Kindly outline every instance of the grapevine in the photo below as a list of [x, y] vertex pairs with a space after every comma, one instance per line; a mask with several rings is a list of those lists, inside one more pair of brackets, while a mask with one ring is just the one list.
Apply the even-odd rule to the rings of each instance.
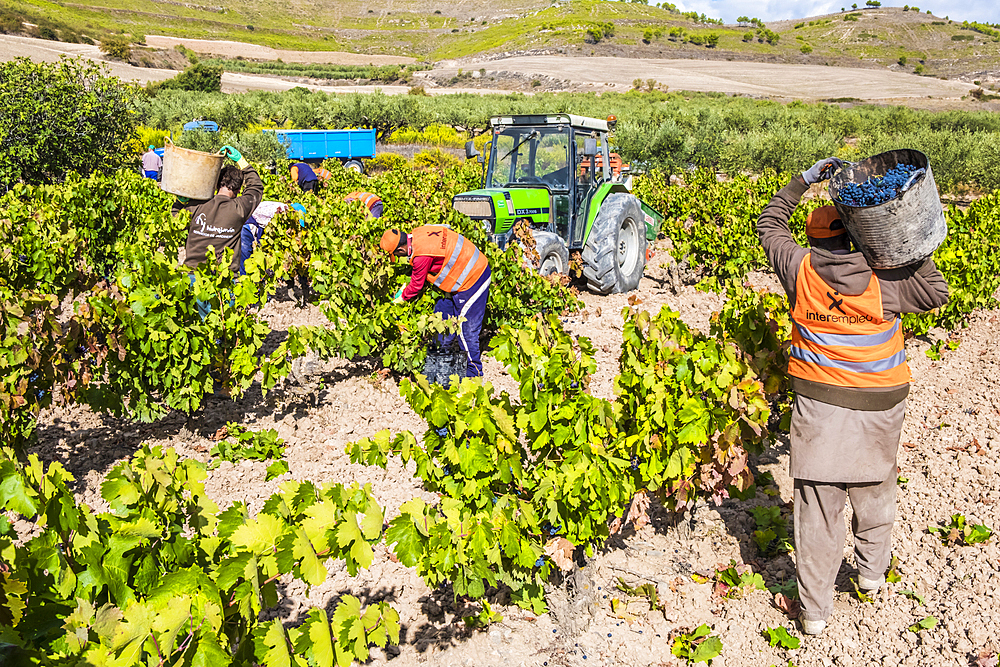
[[518, 395], [494, 394], [491, 384], [470, 380], [446, 390], [423, 381], [402, 383], [401, 392], [413, 409], [429, 423], [421, 441], [409, 431], [393, 436], [387, 431], [347, 446], [353, 461], [386, 468], [390, 454], [413, 463], [426, 488], [443, 496], [436, 508], [416, 499], [403, 506], [401, 516], [391, 520], [387, 538], [402, 563], [415, 567], [431, 587], [449, 580], [457, 593], [482, 598], [488, 585], [506, 584], [518, 605], [543, 610], [543, 586], [555, 569], [572, 570], [575, 558], [589, 555], [622, 525], [620, 516], [641, 490], [660, 494], [672, 505], [681, 509], [701, 494], [722, 499], [731, 485], [744, 490], [753, 480], [746, 466], [748, 451], [757, 451], [763, 441], [769, 410], [758, 383], [734, 347], [692, 332], [666, 307], [658, 316], [627, 311], [620, 374], [615, 383], [617, 399], [613, 402], [591, 396], [588, 389], [595, 366], [590, 341], [569, 336], [554, 316], [535, 320], [523, 331], [505, 327], [492, 342], [493, 353], [519, 385]]
[[57, 462], [45, 468], [34, 454], [22, 468], [10, 458], [10, 449], [0, 451], [0, 482], [6, 491], [0, 509], [31, 522], [36, 528], [29, 539], [19, 539], [6, 516], [0, 523], [0, 557], [14, 568], [1, 574], [0, 614], [10, 655], [47, 666], [80, 661], [87, 663], [144, 664], [150, 661], [172, 665], [211, 662], [222, 665], [276, 664], [275, 660], [344, 665], [368, 658], [368, 647], [399, 643], [399, 614], [383, 601], [363, 609], [356, 597], [343, 597], [330, 619], [322, 609], [312, 609], [301, 626], [286, 631], [278, 621], [263, 622], [259, 614], [277, 603], [276, 579], [287, 575], [314, 587], [327, 579], [326, 560], [342, 559], [351, 575], [372, 564], [372, 545], [381, 539], [383, 514], [367, 487], [286, 482], [253, 518], [241, 502], [222, 512], [204, 492], [205, 465], [178, 457], [174, 450], [143, 447], [130, 461], [117, 465], [107, 475], [100, 492], [112, 511], [100, 514], [75, 500], [68, 487], [73, 479]]

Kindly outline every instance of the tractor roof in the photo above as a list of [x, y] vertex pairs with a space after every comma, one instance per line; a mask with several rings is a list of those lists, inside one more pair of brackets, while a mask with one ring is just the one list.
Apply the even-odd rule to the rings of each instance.
[[596, 119], [568, 114], [543, 115], [516, 115], [492, 117], [490, 121], [491, 127], [504, 126], [530, 126], [567, 124], [576, 129], [593, 130], [604, 132], [608, 132], [609, 128], [607, 120]]

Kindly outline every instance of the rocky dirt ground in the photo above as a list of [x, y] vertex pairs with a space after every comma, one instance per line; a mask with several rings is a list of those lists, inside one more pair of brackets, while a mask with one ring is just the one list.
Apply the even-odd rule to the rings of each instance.
[[[926, 527], [943, 524], [954, 513], [964, 513], [970, 521], [1000, 528], [1000, 394], [996, 380], [1000, 370], [1000, 343], [994, 334], [1000, 311], [978, 313], [960, 334], [961, 347], [934, 362], [924, 354], [931, 342], [914, 338], [906, 344], [914, 377], [899, 455], [900, 479], [894, 546], [901, 582], [889, 585], [869, 603], [857, 600], [849, 579], [856, 576], [850, 542], [845, 547], [834, 614], [824, 635], [804, 638], [766, 590], [753, 590], [739, 600], [715, 597], [711, 583], [698, 583], [691, 575], [734, 562], [750, 565], [772, 587], [794, 576], [794, 554], [767, 559], [759, 556], [750, 536], [755, 526], [748, 507], [779, 504], [788, 513], [792, 496], [787, 441], [779, 437], [753, 464], [759, 474], [771, 472], [776, 484], [750, 501], [703, 504], [679, 520], [654, 506], [651, 525], [613, 537], [605, 549], [572, 576], [573, 586], [553, 591], [551, 612], [537, 616], [506, 604], [502, 594], [493, 597], [505, 619], [483, 631], [469, 630], [460, 618], [477, 608], [454, 600], [448, 589], [430, 590], [412, 571], [393, 561], [382, 544], [370, 569], [353, 578], [339, 565], [331, 564], [328, 582], [309, 590], [294, 581], [283, 584], [280, 606], [269, 613], [295, 625], [312, 605], [332, 606], [341, 594], [355, 594], [365, 602], [386, 599], [400, 612], [403, 630], [400, 646], [373, 652], [372, 665], [682, 665], [670, 652], [672, 634], [707, 622], [725, 646], [713, 666], [993, 665], [1000, 646], [1000, 553], [995, 540], [975, 546], [944, 546]], [[290, 473], [266, 483], [264, 462], [224, 463], [208, 474], [207, 489], [222, 506], [241, 499], [256, 511], [284, 479], [370, 483], [389, 518], [413, 495], [433, 499], [397, 460], [387, 471], [350, 464], [343, 446], [385, 428], [422, 432], [424, 425], [399, 396], [396, 378], [381, 376], [377, 362], [304, 360], [286, 388], [262, 398], [258, 389], [237, 401], [210, 398], [207, 407], [190, 419], [179, 413], [151, 425], [123, 423], [74, 406], [44, 413], [38, 453], [48, 460], [60, 460], [76, 477], [79, 500], [105, 510], [98, 487], [106, 470], [145, 443], [174, 447], [184, 456], [208, 462], [212, 434], [229, 420], [255, 430], [274, 428], [286, 442]], [[639, 309], [675, 308], [690, 325], [706, 331], [711, 313], [722, 305], [720, 297], [684, 286], [675, 294], [664, 269], [650, 268], [639, 289], [630, 295], [582, 296], [587, 309], [566, 319], [568, 329], [595, 341], [598, 367], [592, 391], [611, 398], [622, 325], [621, 310], [634, 295]], [[318, 309], [300, 309], [288, 300], [269, 303], [264, 312], [274, 330], [324, 321]], [[620, 576], [628, 584], [654, 583], [665, 608], [653, 612], [643, 598], [630, 598], [615, 587]], [[796, 651], [770, 647], [760, 631], [781, 625], [803, 641]], [[486, 360], [484, 377], [498, 389], [513, 390], [514, 384], [495, 360]], [[929, 615], [938, 618], [938, 626], [917, 634], [906, 628]], [[753, 284], [775, 287], [772, 276], [754, 275]], [[899, 593], [907, 588], [924, 597], [921, 603]], [[615, 597], [626, 604], [611, 610]]]

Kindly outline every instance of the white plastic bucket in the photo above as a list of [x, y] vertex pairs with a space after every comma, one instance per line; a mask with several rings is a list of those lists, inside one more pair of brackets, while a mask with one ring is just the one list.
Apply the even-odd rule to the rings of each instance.
[[213, 154], [197, 151], [176, 146], [167, 138], [164, 148], [161, 189], [172, 194], [196, 200], [208, 200], [214, 196], [220, 172], [223, 165], [224, 157], [221, 153]]

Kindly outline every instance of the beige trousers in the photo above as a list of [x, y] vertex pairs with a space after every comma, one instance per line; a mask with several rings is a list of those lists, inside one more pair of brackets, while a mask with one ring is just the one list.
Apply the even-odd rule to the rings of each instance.
[[797, 578], [803, 618], [810, 621], [824, 620], [832, 613], [834, 586], [843, 557], [845, 534], [844, 514], [845, 502], [849, 496], [854, 511], [852, 523], [855, 545], [855, 556], [860, 576], [875, 580], [885, 573], [890, 562], [892, 528], [895, 516], [897, 472], [894, 466], [891, 475], [881, 483], [839, 483], [817, 482], [801, 479], [794, 479], [794, 532]]

